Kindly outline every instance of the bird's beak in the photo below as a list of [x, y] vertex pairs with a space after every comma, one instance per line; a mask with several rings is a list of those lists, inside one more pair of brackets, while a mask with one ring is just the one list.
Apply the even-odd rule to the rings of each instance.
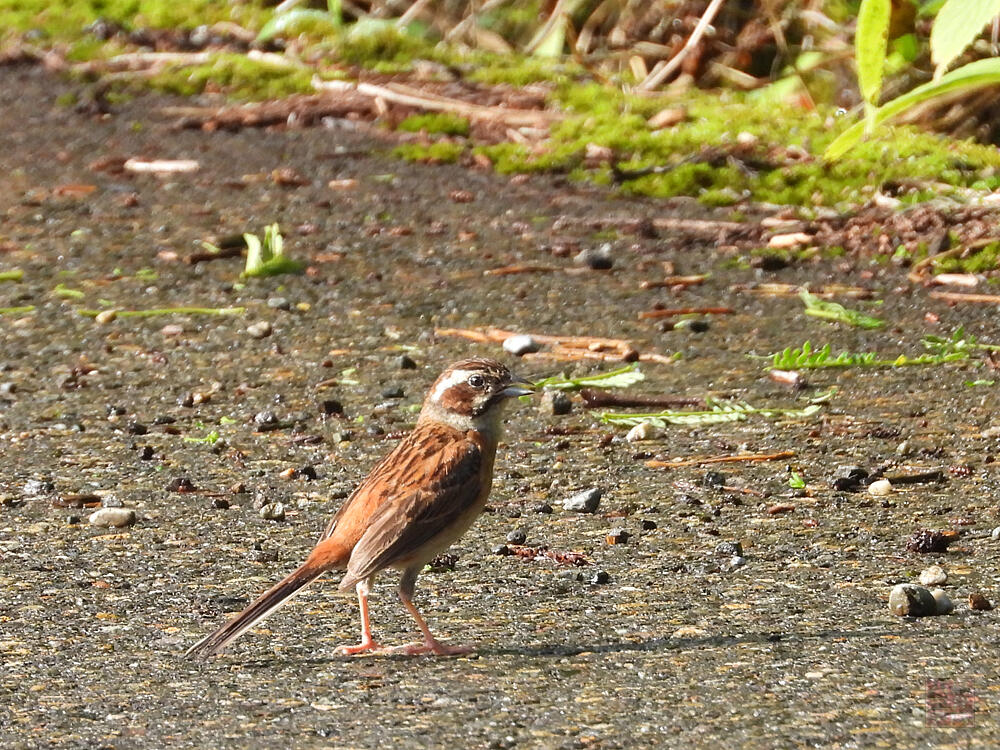
[[532, 394], [536, 391], [529, 387], [520, 387], [519, 383], [526, 386], [532, 386], [531, 382], [521, 377], [516, 376], [512, 376], [511, 380], [511, 384], [498, 394], [503, 398], [519, 397]]

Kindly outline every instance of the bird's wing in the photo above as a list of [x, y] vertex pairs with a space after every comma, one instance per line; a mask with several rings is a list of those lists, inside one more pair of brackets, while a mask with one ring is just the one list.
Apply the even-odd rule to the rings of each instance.
[[470, 509], [480, 496], [482, 456], [479, 446], [471, 440], [448, 440], [437, 444], [431, 452], [422, 454], [419, 460], [410, 464], [410, 470], [395, 478], [392, 495], [379, 505], [370, 518], [367, 529], [352, 552], [346, 577], [340, 586], [346, 587], [413, 555]]

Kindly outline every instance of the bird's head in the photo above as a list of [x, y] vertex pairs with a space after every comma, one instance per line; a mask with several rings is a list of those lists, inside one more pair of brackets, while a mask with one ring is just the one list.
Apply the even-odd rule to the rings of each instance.
[[451, 365], [440, 375], [432, 386], [424, 402], [421, 418], [431, 418], [446, 422], [462, 429], [481, 428], [498, 420], [503, 403], [513, 397], [530, 394], [534, 391], [520, 386], [529, 383], [513, 375], [507, 367], [495, 360], [476, 358], [459, 361]]

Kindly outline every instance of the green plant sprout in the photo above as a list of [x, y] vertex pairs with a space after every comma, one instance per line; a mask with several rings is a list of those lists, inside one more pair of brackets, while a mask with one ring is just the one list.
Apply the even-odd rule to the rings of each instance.
[[278, 223], [266, 226], [262, 240], [257, 235], [244, 232], [243, 236], [247, 246], [247, 254], [243, 277], [261, 277], [278, 275], [288, 273], [297, 273], [303, 270], [305, 264], [292, 260], [284, 255], [283, 238], [280, 232]]
[[798, 472], [791, 471], [789, 476], [788, 483], [789, 488], [795, 490], [805, 489], [806, 485], [805, 481]]
[[755, 407], [745, 402], [706, 398], [707, 409], [694, 411], [667, 410], [653, 413], [638, 414], [615, 412], [603, 412], [600, 420], [605, 423], [632, 426], [645, 422], [661, 428], [671, 425], [707, 425], [728, 422], [743, 421], [752, 416], [761, 416], [767, 418], [782, 418], [801, 419], [809, 417], [821, 410], [824, 403], [832, 397], [836, 389], [832, 389], [811, 400], [807, 406], [798, 408], [767, 408]]
[[808, 315], [830, 321], [844, 323], [856, 327], [867, 329], [876, 329], [885, 326], [885, 321], [854, 310], [847, 309], [838, 303], [822, 300], [804, 289], [799, 295], [806, 308], [804, 312]]
[[53, 288], [52, 293], [55, 296], [62, 299], [72, 299], [77, 300], [82, 299], [86, 296], [84, 292], [67, 287], [64, 283], [59, 283]]
[[216, 444], [221, 437], [218, 431], [213, 430], [205, 436], [200, 438], [186, 436], [182, 439], [186, 442], [195, 443], [202, 443], [212, 445]]
[[606, 373], [575, 378], [568, 378], [564, 376], [555, 376], [537, 381], [531, 385], [536, 389], [575, 390], [586, 388], [599, 388], [603, 389], [620, 388], [626, 388], [645, 379], [645, 375], [638, 369], [638, 364], [634, 363], [625, 367]]
[[30, 305], [26, 306], [0, 308], [0, 315], [13, 314], [17, 314], [33, 312], [36, 306]]
[[7, 271], [0, 271], [0, 281], [4, 281], [19, 282], [23, 280], [24, 272], [20, 269], [14, 269]]
[[871, 368], [940, 365], [952, 362], [968, 360], [975, 350], [999, 351], [1000, 345], [979, 343], [973, 335], [965, 332], [963, 327], [959, 327], [947, 338], [930, 335], [924, 337], [921, 343], [929, 353], [911, 357], [900, 355], [894, 359], [882, 358], [875, 352], [844, 352], [834, 355], [829, 344], [815, 350], [808, 340], [799, 348], [789, 347], [772, 355], [770, 369], [789, 370], [861, 367]]

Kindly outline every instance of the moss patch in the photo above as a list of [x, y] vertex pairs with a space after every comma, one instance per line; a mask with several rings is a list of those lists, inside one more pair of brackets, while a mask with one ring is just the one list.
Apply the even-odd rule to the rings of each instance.
[[170, 68], [142, 83], [159, 90], [186, 96], [199, 94], [209, 89], [221, 91], [234, 98], [246, 100], [262, 100], [279, 98], [297, 93], [310, 93], [314, 91], [312, 84], [313, 70], [304, 67], [276, 65], [237, 54], [221, 53], [206, 65]]
[[410, 116], [397, 125], [397, 130], [408, 132], [424, 132], [430, 134], [439, 134], [455, 136], [468, 136], [470, 131], [470, 124], [467, 118], [448, 113], [431, 113]]
[[192, 28], [201, 24], [210, 24], [222, 21], [236, 22], [249, 28], [259, 28], [266, 14], [260, 2], [222, 3], [212, 0], [51, 0], [1, 0], [0, 5], [0, 30], [41, 32], [47, 37], [62, 39], [79, 36], [85, 26], [100, 18], [115, 22], [127, 29], [148, 27], [163, 28]]
[[460, 159], [466, 150], [464, 145], [457, 143], [443, 141], [427, 145], [421, 144], [404, 144], [395, 148], [392, 153], [398, 158], [406, 160], [433, 164], [454, 163]]

